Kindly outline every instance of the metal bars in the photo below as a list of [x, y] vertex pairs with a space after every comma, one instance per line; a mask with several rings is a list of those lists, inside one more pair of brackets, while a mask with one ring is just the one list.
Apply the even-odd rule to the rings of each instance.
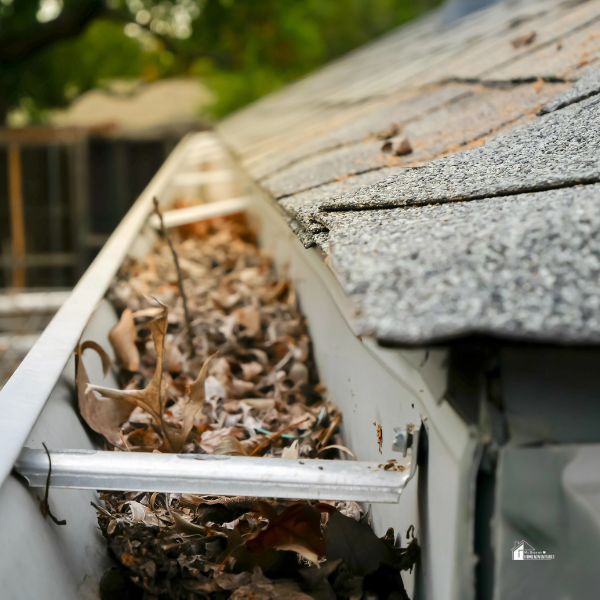
[[[388, 470], [374, 462], [359, 462], [339, 460], [291, 460], [276, 458], [239, 457], [219, 455], [185, 455], [91, 451], [61, 451], [50, 453], [52, 464], [51, 487], [67, 488], [162, 492], [329, 500], [388, 503], [397, 503], [403, 490], [413, 471], [408, 463], [402, 470]], [[49, 465], [46, 451], [24, 448], [15, 466], [15, 470], [27, 479], [32, 487], [45, 487]]]

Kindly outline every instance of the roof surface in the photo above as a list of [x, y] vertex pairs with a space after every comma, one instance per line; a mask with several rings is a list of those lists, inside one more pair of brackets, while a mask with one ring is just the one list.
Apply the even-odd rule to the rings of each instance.
[[597, 344], [600, 340], [600, 26], [600, 1], [524, 1], [500, 3], [466, 17], [450, 28], [440, 29], [440, 13], [434, 13], [403, 27], [231, 117], [220, 126], [220, 133], [240, 158], [247, 172], [284, 208], [292, 227], [307, 247], [317, 244], [329, 257], [328, 263], [356, 305], [361, 330], [389, 343], [422, 345], [470, 334], [488, 334], [531, 341]]

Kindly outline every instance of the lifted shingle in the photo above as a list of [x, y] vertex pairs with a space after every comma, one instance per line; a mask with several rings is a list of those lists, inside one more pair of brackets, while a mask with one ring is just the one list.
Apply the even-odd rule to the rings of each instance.
[[539, 115], [547, 114], [600, 93], [600, 69], [597, 68], [592, 70], [579, 80], [568, 90], [551, 101], [540, 111]]
[[323, 204], [322, 211], [349, 210], [412, 205], [480, 198], [549, 189], [600, 181], [600, 98], [592, 98], [544, 116], [517, 128], [479, 147], [433, 161], [420, 168], [411, 169], [380, 183], [341, 196]]

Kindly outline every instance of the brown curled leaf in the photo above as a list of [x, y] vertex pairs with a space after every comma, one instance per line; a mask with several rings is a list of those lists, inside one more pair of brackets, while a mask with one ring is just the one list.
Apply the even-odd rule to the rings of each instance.
[[172, 448], [163, 419], [164, 407], [166, 400], [166, 384], [162, 375], [164, 344], [167, 328], [168, 308], [161, 304], [162, 310], [159, 317], [149, 322], [146, 326], [150, 329], [156, 353], [156, 365], [155, 372], [147, 387], [142, 390], [120, 390], [88, 384], [85, 390], [86, 394], [93, 391], [97, 391], [105, 397], [118, 401], [126, 401], [138, 406], [150, 414], [160, 426], [165, 436], [165, 441], [168, 450]]
[[115, 353], [118, 362], [123, 368], [134, 372], [139, 369], [140, 357], [136, 344], [137, 334], [132, 311], [126, 308], [123, 312], [119, 321], [110, 331], [108, 337], [110, 343]]
[[120, 398], [104, 400], [98, 399], [93, 390], [89, 389], [90, 382], [82, 360], [82, 354], [87, 349], [93, 349], [98, 353], [102, 361], [104, 375], [106, 375], [110, 366], [110, 359], [108, 355], [100, 345], [92, 341], [87, 341], [76, 348], [76, 383], [79, 408], [81, 416], [92, 429], [106, 438], [109, 443], [116, 446], [120, 445], [120, 428], [122, 423], [127, 420], [132, 410], [132, 405]]
[[311, 562], [316, 564], [320, 558], [325, 555], [325, 541], [321, 528], [321, 511], [306, 502], [298, 502], [288, 507], [279, 515], [273, 514], [273, 509], [264, 503], [259, 503], [258, 507], [269, 519], [269, 526], [253, 539], [248, 540], [245, 545], [250, 552], [257, 554], [263, 553], [271, 549], [294, 551]]
[[247, 455], [243, 447], [237, 438], [231, 435], [226, 435], [221, 441], [215, 449], [213, 454], [217, 455], [240, 456], [245, 456]]
[[207, 533], [207, 529], [203, 526], [195, 524], [184, 518], [176, 511], [171, 509], [171, 498], [169, 494], [166, 495], [166, 507], [170, 516], [174, 522], [174, 529], [178, 532], [183, 534], [194, 535], [200, 534], [204, 535]]
[[390, 564], [393, 560], [393, 555], [388, 545], [376, 535], [368, 524], [350, 518], [335, 510], [330, 515], [325, 534], [326, 555], [328, 560], [337, 560], [341, 559], [353, 575], [364, 576], [377, 570], [381, 564]]
[[190, 386], [190, 391], [189, 398], [183, 407], [183, 420], [181, 429], [168, 428], [168, 435], [172, 448], [174, 452], [180, 452], [185, 444], [193, 426], [195, 417], [200, 411], [205, 401], [205, 391], [204, 387], [210, 362], [216, 353], [206, 359], [196, 380]]

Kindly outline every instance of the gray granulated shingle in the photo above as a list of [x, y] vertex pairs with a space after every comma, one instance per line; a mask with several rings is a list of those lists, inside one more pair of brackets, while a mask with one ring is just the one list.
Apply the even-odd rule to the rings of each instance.
[[[510, 122], [515, 127], [514, 121], [530, 113], [532, 118], [543, 105], [568, 87], [564, 84], [547, 84], [540, 88], [533, 84], [523, 85], [512, 85], [505, 88], [479, 88], [474, 91], [467, 87], [464, 94], [418, 118], [410, 119], [394, 137], [408, 139], [413, 151], [405, 157], [395, 157], [382, 152], [383, 141], [370, 139], [310, 155], [261, 180], [261, 184], [277, 197], [298, 193], [341, 177], [384, 166], [401, 166], [432, 159], [436, 155], [464, 150], [464, 145], [487, 136], [495, 137]], [[377, 127], [373, 127], [372, 131], [381, 131], [399, 123], [398, 119], [386, 121], [376, 119]], [[286, 152], [281, 151], [281, 157], [284, 161]]]
[[359, 309], [359, 321], [362, 332], [392, 343], [421, 345], [463, 335], [480, 333], [525, 340], [565, 343], [600, 343], [600, 184], [537, 193], [427, 206], [354, 212], [332, 212], [323, 217], [331, 231], [328, 237], [330, 264], [345, 290]]
[[321, 210], [348, 210], [383, 207], [402, 206], [478, 198], [555, 188], [580, 183], [592, 183], [600, 180], [600, 98], [593, 97], [536, 119], [492, 140], [485, 145], [433, 161], [419, 168], [409, 169], [387, 180], [365, 188], [345, 194], [322, 204]]
[[279, 151], [276, 157], [263, 161], [252, 169], [252, 175], [257, 179], [263, 179], [299, 160], [306, 158], [314, 154], [334, 149], [340, 146], [359, 142], [390, 127], [393, 123], [400, 124], [422, 118], [425, 113], [432, 111], [443, 105], [471, 94], [473, 86], [462, 84], [447, 84], [437, 88], [424, 90], [380, 107], [365, 115], [337, 127], [332, 124], [333, 129], [303, 143], [297, 144], [283, 152]]
[[580, 79], [567, 91], [559, 95], [545, 106], [539, 113], [540, 115], [547, 114], [600, 93], [600, 68], [594, 68]]
[[332, 182], [337, 178], [348, 177], [375, 169], [389, 166], [390, 156], [382, 153], [381, 149], [383, 142], [379, 140], [372, 140], [360, 144], [339, 147], [325, 153], [313, 155], [261, 181], [261, 185], [265, 188], [276, 198], [280, 198]]
[[320, 247], [325, 254], [329, 254], [329, 236], [328, 232], [321, 232], [313, 234], [313, 238], [316, 245]]
[[338, 195], [376, 183], [402, 171], [400, 167], [390, 167], [373, 171], [321, 186], [281, 199], [279, 203], [285, 211], [300, 223], [304, 228], [312, 233], [316, 233], [324, 230], [324, 226], [314, 219], [320, 217], [319, 206], [325, 202]]

